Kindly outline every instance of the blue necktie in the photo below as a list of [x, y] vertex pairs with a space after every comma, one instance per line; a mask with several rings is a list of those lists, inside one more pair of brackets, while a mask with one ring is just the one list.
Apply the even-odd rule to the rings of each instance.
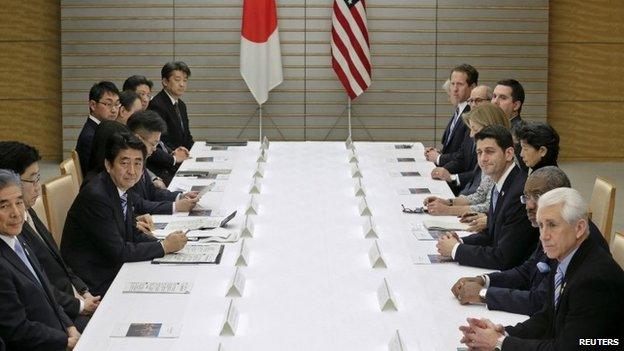
[[495, 184], [492, 190], [492, 194], [491, 196], [492, 202], [492, 211], [493, 213], [496, 209], [497, 202], [498, 200], [499, 192]]
[[562, 284], [564, 276], [562, 269], [558, 265], [555, 276], [554, 303], [556, 309], [560, 296], [562, 288]]
[[20, 242], [16, 239], [14, 250], [15, 251], [17, 255], [30, 271], [39, 283], [41, 286], [41, 283], [33, 267], [28, 259], [23, 247], [22, 246]]
[[125, 193], [120, 196], [121, 204], [122, 209], [124, 217], [125, 219], [127, 212], [127, 193]]
[[459, 117], [459, 107], [457, 107], [453, 116], [453, 119], [450, 127], [449, 132], [445, 141], [443, 142], [446, 144], [450, 141], [453, 131], [458, 121]]

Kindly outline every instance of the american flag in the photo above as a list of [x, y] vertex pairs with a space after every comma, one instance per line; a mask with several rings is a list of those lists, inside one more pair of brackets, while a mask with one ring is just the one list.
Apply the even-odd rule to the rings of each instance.
[[331, 42], [332, 64], [334, 70], [345, 89], [350, 99], [353, 100], [363, 93], [371, 84], [371, 71], [370, 48], [367, 26], [365, 0], [334, 0], [332, 20], [332, 38]]

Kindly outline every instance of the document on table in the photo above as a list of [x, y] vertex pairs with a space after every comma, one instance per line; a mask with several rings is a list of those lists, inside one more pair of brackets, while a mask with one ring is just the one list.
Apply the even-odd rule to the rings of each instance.
[[443, 219], [432, 219], [430, 220], [426, 220], [423, 222], [426, 228], [431, 230], [462, 231], [468, 231], [469, 225], [464, 223], [460, 223], [458, 219], [445, 220]]
[[449, 231], [436, 230], [432, 229], [428, 229], [421, 223], [411, 223], [411, 231], [414, 236], [419, 240], [423, 241], [432, 240], [437, 240], [447, 233]]
[[191, 177], [199, 179], [208, 179], [225, 180], [229, 179], [230, 173], [218, 173], [219, 171], [223, 172], [224, 171], [232, 171], [230, 170], [209, 170], [205, 171], [178, 171], [176, 174], [177, 177]]
[[431, 193], [430, 189], [426, 188], [405, 188], [401, 189], [398, 189], [397, 192], [400, 195], [410, 195], [427, 194], [431, 194]]
[[[192, 230], [190, 231], [212, 229], [225, 226], [228, 222], [236, 216], [237, 211], [234, 211], [226, 217], [219, 217], [205, 218], [178, 220], [168, 223], [164, 229], [167, 231], [184, 230]], [[211, 210], [203, 210], [206, 211], [213, 211]]]
[[115, 326], [111, 335], [113, 337], [133, 337], [156, 338], [179, 338], [181, 326], [176, 324], [156, 323], [120, 323]]
[[189, 294], [192, 288], [193, 284], [192, 282], [176, 281], [178, 282], [127, 282], [124, 288], [123, 293], [143, 293], [166, 294]]
[[212, 156], [208, 157], [198, 157], [193, 160], [196, 162], [226, 162], [230, 159], [228, 157], [222, 156]]
[[438, 254], [412, 254], [412, 260], [415, 265], [435, 264], [444, 263], [453, 263], [452, 258], [443, 256]]
[[224, 248], [224, 244], [211, 244], [199, 243], [195, 244], [187, 243], [187, 245], [181, 250], [175, 253], [168, 254], [161, 258], [156, 258], [152, 260], [152, 264], [219, 264], [223, 253]]
[[402, 171], [398, 172], [396, 171], [390, 171], [389, 173], [391, 177], [420, 177], [421, 175], [419, 172], [415, 171]]

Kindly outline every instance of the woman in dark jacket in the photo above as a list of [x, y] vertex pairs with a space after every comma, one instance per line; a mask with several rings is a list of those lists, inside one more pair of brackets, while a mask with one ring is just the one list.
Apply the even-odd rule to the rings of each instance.
[[521, 126], [516, 131], [516, 136], [520, 142], [521, 148], [520, 156], [529, 169], [529, 174], [533, 171], [546, 166], [557, 166], [557, 162], [559, 151], [559, 136], [555, 129], [548, 124], [543, 122], [528, 122]]

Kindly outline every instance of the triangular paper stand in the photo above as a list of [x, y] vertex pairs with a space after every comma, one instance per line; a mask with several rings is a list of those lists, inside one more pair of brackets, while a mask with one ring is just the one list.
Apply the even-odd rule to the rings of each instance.
[[359, 160], [354, 150], [353, 149], [349, 156], [348, 161], [349, 159], [349, 163], [358, 163], [359, 161]]
[[245, 241], [247, 239], [242, 239], [241, 242], [240, 250], [236, 261], [234, 266], [248, 266], [249, 254], [248, 248]]
[[351, 136], [350, 136], [346, 139], [345, 144], [346, 148], [352, 150], [350, 149], [354, 149], [353, 141], [352, 140]]
[[261, 144], [261, 149], [265, 149], [263, 150], [269, 149], [269, 145], [270, 145], [269, 139], [265, 136], [264, 137]]
[[230, 283], [228, 290], [226, 293], [226, 297], [241, 297], [245, 288], [246, 280], [244, 276], [238, 267], [237, 267], [231, 282]]
[[267, 160], [267, 154], [265, 149], [262, 149], [260, 154], [257, 160], [257, 162], [266, 162]]
[[246, 215], [257, 215], [258, 213], [258, 205], [256, 201], [254, 196], [252, 195], [246, 209], [245, 214]]
[[249, 194], [260, 194], [260, 190], [261, 186], [260, 182], [256, 179], [252, 184], [249, 191]]
[[364, 188], [361, 181], [361, 178], [355, 178], [355, 196], [358, 197], [362, 197], [366, 196]]
[[253, 178], [264, 178], [264, 168], [262, 167], [262, 163], [258, 163], [257, 166], [257, 167], [253, 175]]
[[397, 311], [397, 307], [391, 292], [388, 283], [385, 277], [377, 292], [379, 305], [382, 311]]
[[352, 164], [351, 171], [352, 177], [355, 178], [361, 178], [363, 177], [361, 172], [357, 164]]
[[376, 239], [378, 238], [378, 234], [372, 221], [372, 217], [369, 217], [369, 218], [365, 223], [363, 226], [364, 237], [368, 239]]
[[372, 216], [371, 210], [370, 209], [366, 201], [366, 199], [367, 198], [363, 197], [359, 205], [359, 212], [361, 216]]
[[226, 313], [225, 319], [223, 324], [219, 335], [222, 336], [228, 335], [233, 337], [236, 333], [236, 330], [238, 322], [238, 312], [235, 307], [232, 300], [230, 300]]
[[249, 238], [253, 237], [254, 233], [254, 224], [250, 216], [246, 216], [246, 217], [243, 228], [241, 233], [241, 237], [245, 238]]
[[391, 339], [388, 346], [388, 351], [407, 351], [407, 348], [406, 348], [400, 335], [398, 330], [396, 330], [395, 334]]
[[372, 268], [387, 268], [387, 266], [385, 260], [384, 260], [376, 239], [369, 251], [369, 259], [371, 263]]

